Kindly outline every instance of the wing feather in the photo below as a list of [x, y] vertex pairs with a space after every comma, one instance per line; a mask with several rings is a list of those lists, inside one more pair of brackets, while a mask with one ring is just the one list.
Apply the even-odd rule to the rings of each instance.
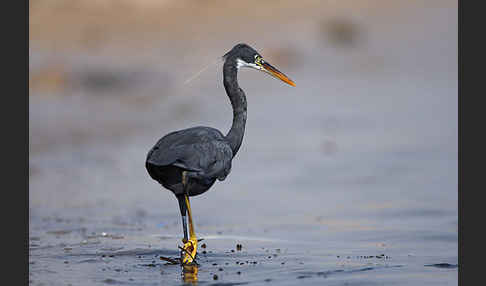
[[210, 177], [222, 180], [228, 175], [231, 169], [232, 150], [221, 133], [215, 129], [207, 127], [196, 127], [170, 133], [160, 139], [154, 147], [148, 152], [146, 163], [158, 166], [166, 166], [171, 165], [195, 172], [200, 176], [206, 178]]

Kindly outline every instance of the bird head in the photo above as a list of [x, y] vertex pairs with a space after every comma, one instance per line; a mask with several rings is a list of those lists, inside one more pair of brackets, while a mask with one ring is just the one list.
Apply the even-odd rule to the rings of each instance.
[[238, 69], [242, 67], [247, 67], [262, 71], [292, 86], [296, 86], [294, 82], [288, 77], [266, 61], [263, 58], [258, 52], [248, 45], [243, 43], [240, 43], [235, 46], [227, 53], [222, 57], [226, 61], [231, 61], [235, 64]]

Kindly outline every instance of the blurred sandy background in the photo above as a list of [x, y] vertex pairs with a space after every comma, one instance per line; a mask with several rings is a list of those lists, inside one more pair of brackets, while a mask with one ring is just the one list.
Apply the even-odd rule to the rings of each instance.
[[[31, 0], [29, 4], [29, 185], [30, 235], [49, 245], [57, 245], [45, 232], [47, 228], [62, 229], [76, 227], [62, 223], [77, 221], [95, 232], [110, 224], [142, 225], [142, 234], [124, 245], [126, 249], [156, 233], [173, 235], [173, 245], [181, 234], [176, 199], [150, 179], [144, 167], [146, 153], [160, 137], [171, 131], [199, 125], [213, 126], [225, 133], [230, 129], [232, 112], [222, 84], [222, 63], [219, 58], [240, 41], [247, 43], [296, 82], [297, 88], [291, 88], [258, 72], [242, 70], [238, 79], [248, 98], [248, 122], [242, 148], [234, 160], [232, 172], [226, 181], [217, 183], [211, 191], [192, 200], [198, 232], [209, 236], [218, 232], [273, 237], [287, 235], [288, 239], [314, 241], [335, 235], [336, 242], [365, 237], [374, 243], [409, 241], [405, 249], [396, 249], [396, 256], [424, 250], [435, 264], [438, 256], [452, 264], [457, 263], [457, 51], [457, 1], [441, 0], [415, 1], [205, 1], [141, 0], [137, 1]], [[456, 285], [457, 269], [447, 275], [435, 273], [415, 281]], [[208, 64], [209, 69], [187, 84], [183, 83]], [[40, 274], [41, 281], [52, 281]]]

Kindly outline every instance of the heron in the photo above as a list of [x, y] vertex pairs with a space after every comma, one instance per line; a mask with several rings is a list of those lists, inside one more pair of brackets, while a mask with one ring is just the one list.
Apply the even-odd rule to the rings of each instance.
[[[237, 80], [238, 70], [243, 67], [247, 67], [262, 71], [292, 86], [296, 85], [291, 79], [267, 62], [255, 49], [244, 43], [239, 43], [223, 56], [223, 84], [232, 106], [233, 112], [232, 126], [226, 135], [212, 127], [199, 126], [172, 132], [162, 137], [148, 152], [145, 165], [150, 177], [172, 192], [177, 198], [182, 219], [183, 235], [181, 251], [181, 265], [197, 264], [195, 260], [197, 252], [198, 240], [195, 233], [189, 197], [200, 195], [209, 190], [217, 180], [222, 181], [229, 175], [232, 165], [232, 161], [240, 148], [243, 139], [247, 117], [247, 102], [245, 93], [240, 87]], [[189, 228], [189, 237], [186, 229]], [[188, 222], [187, 228], [186, 213]]]

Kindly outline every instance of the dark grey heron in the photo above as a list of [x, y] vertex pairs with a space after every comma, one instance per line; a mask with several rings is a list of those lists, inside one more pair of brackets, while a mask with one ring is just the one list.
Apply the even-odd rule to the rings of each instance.
[[[265, 61], [259, 53], [246, 44], [241, 43], [235, 46], [223, 56], [224, 61], [223, 70], [223, 83], [233, 109], [233, 122], [228, 134], [224, 135], [218, 130], [213, 128], [200, 126], [172, 132], [162, 137], [148, 153], [146, 160], [146, 168], [150, 176], [164, 187], [173, 192], [178, 200], [182, 221], [184, 236], [182, 240], [184, 244], [181, 253], [181, 261], [183, 265], [193, 263], [197, 252], [197, 240], [194, 230], [190, 205], [189, 197], [199, 195], [209, 190], [216, 180], [224, 180], [230, 172], [232, 160], [240, 148], [244, 134], [247, 115], [247, 103], [245, 94], [238, 84], [237, 79], [238, 68], [248, 67], [265, 72], [281, 80], [290, 85], [295, 86], [294, 82], [277, 69]], [[187, 233], [186, 212], [188, 216], [189, 228], [189, 238]]]

